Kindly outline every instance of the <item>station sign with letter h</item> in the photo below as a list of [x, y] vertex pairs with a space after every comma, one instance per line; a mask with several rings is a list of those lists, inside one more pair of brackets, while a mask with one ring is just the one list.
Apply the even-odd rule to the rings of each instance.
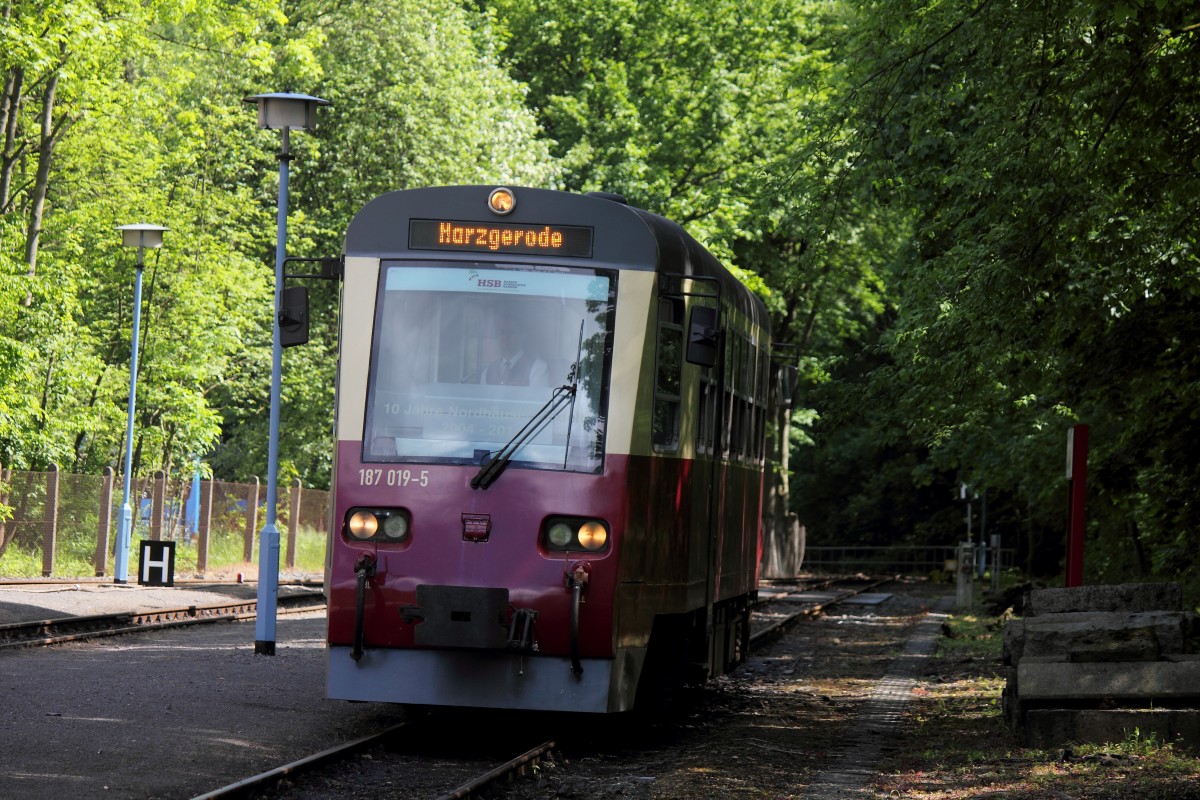
[[149, 586], [173, 586], [175, 550], [175, 542], [171, 541], [141, 540], [140, 545], [140, 551], [138, 584]]

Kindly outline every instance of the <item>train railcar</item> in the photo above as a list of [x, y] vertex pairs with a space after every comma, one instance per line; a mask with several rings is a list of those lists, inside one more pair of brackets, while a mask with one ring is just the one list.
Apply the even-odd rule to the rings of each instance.
[[640, 685], [723, 674], [742, 660], [758, 574], [770, 333], [763, 304], [678, 225], [607, 194], [584, 195], [530, 188], [463, 186], [394, 191], [367, 203], [349, 224], [345, 242], [333, 505], [326, 580], [328, 599], [327, 693], [330, 698], [419, 704], [604, 713], [631, 709]]

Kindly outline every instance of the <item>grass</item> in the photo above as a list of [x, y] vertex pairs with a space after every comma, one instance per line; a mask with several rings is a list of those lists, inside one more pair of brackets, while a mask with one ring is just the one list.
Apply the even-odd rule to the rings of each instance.
[[[239, 532], [215, 533], [209, 543], [206, 576], [241, 572], [251, 579], [256, 575], [258, 554], [256, 546], [249, 562], [244, 559], [244, 535]], [[96, 576], [93, 560], [95, 541], [80, 536], [78, 541], [63, 539], [55, 550], [53, 577], [66, 579]], [[325, 534], [310, 528], [301, 528], [297, 537], [295, 568], [290, 570], [286, 565], [287, 533], [281, 535], [280, 566], [283, 571], [305, 574], [322, 574], [324, 567], [326, 540]], [[0, 578], [42, 578], [42, 551], [8, 547], [0, 561]], [[187, 544], [177, 542], [175, 552], [175, 573], [178, 578], [198, 573], [198, 545], [194, 540]], [[139, 537], [135, 535], [130, 554], [130, 572], [136, 572]], [[110, 553], [105, 574], [111, 576], [114, 570], [114, 557]]]
[[1000, 699], [1006, 680], [1000, 659], [1004, 620], [967, 614], [952, 616], [948, 622], [949, 636], [944, 636], [916, 694], [908, 727], [901, 736], [904, 748], [884, 765], [876, 789], [882, 796], [934, 800], [987, 797], [1008, 800], [1154, 798], [1178, 800], [1200, 797], [1200, 753], [1179, 742], [1161, 742], [1134, 729], [1123, 740], [1099, 745], [1069, 745], [1049, 751], [1022, 747], [1003, 721]]

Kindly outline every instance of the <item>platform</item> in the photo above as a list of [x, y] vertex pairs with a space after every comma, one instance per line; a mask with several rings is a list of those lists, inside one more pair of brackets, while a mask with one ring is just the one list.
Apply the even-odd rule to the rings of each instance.
[[[0, 584], [0, 624], [36, 621], [66, 617], [120, 613], [143, 613], [152, 611], [255, 600], [257, 593], [257, 583], [177, 583], [174, 587], [144, 586], [108, 582], [82, 581], [77, 583], [65, 582], [36, 582]], [[317, 591], [319, 586], [285, 582], [279, 586], [278, 596]]]
[[[0, 649], [0, 735], [7, 744], [0, 765], [0, 800], [34, 797], [187, 798], [402, 721], [402, 708], [378, 703], [352, 704], [325, 699], [325, 615], [314, 613], [278, 619], [276, 656], [255, 655], [255, 622], [249, 621], [160, 630], [47, 647]], [[120, 611], [147, 611], [250, 599], [256, 592], [253, 583], [167, 588], [116, 588], [93, 585], [0, 588], [0, 619], [13, 621]], [[284, 586], [280, 594], [302, 588]]]

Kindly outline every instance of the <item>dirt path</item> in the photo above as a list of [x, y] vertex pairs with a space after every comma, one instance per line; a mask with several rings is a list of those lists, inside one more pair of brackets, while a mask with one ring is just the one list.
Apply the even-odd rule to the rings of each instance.
[[513, 800], [540, 800], [544, 798], [826, 798], [854, 796], [874, 778], [873, 765], [894, 748], [902, 708], [933, 644], [941, 620], [929, 618], [928, 611], [944, 592], [944, 588], [916, 583], [894, 586], [891, 598], [876, 606], [839, 606], [820, 618], [800, 625], [756, 654], [735, 674], [715, 681], [696, 694], [688, 710], [670, 719], [599, 721], [562, 746], [560, 761], [542, 769], [537, 778], [516, 783], [505, 796]]

